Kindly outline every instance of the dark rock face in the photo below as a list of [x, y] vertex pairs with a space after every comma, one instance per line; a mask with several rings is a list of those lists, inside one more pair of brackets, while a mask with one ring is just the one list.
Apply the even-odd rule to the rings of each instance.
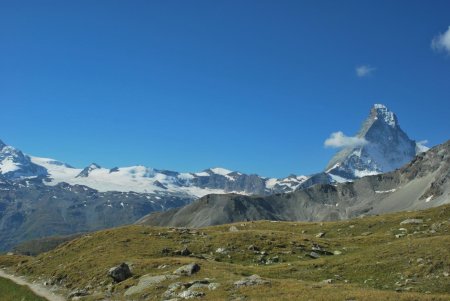
[[192, 263], [181, 267], [174, 271], [174, 274], [182, 276], [190, 276], [200, 271], [200, 266], [196, 263]]
[[[88, 177], [91, 171], [101, 168], [98, 164], [94, 163], [92, 163], [92, 164], [82, 170], [76, 177]], [[114, 172], [113, 170], [112, 172]]]
[[398, 168], [411, 161], [416, 154], [418, 146], [415, 141], [411, 140], [399, 126], [397, 118], [395, 114], [387, 109], [384, 105], [374, 105], [367, 120], [363, 124], [361, 129], [357, 136], [359, 138], [365, 140], [366, 144], [355, 146], [350, 146], [343, 149], [333, 157], [326, 168], [327, 173], [349, 179], [353, 179], [368, 175], [389, 172]]
[[132, 274], [129, 267], [126, 263], [121, 263], [119, 266], [113, 267], [108, 271], [108, 276], [112, 278], [114, 281], [118, 283], [123, 281], [131, 277], [133, 275]]
[[450, 140], [424, 153], [419, 154], [415, 160], [394, 172], [365, 177], [351, 182], [334, 185], [324, 184], [319, 184], [287, 194], [279, 194], [263, 197], [232, 194], [226, 195], [208, 195], [184, 207], [151, 214], [141, 219], [138, 223], [160, 226], [193, 227], [198, 227], [255, 220], [317, 221], [326, 221], [350, 218], [370, 214], [377, 214], [397, 211], [422, 209], [449, 203], [450, 187]]
[[21, 242], [56, 235], [67, 235], [97, 230], [132, 223], [151, 212], [164, 210], [185, 205], [193, 200], [189, 198], [165, 195], [113, 192], [100, 192], [85, 186], [62, 183], [52, 186], [44, 185], [40, 179], [30, 179], [19, 181], [0, 180], [0, 251], [8, 250]]
[[[236, 172], [229, 174], [229, 178], [222, 175], [212, 173], [212, 172], [205, 171], [210, 174], [208, 175], [210, 176], [196, 177], [190, 181], [194, 186], [202, 188], [220, 189], [224, 189], [226, 191], [230, 191], [243, 192], [262, 195], [267, 194], [265, 182], [265, 179], [260, 177], [256, 175], [249, 175], [237, 173]], [[233, 180], [229, 179], [232, 178]]]

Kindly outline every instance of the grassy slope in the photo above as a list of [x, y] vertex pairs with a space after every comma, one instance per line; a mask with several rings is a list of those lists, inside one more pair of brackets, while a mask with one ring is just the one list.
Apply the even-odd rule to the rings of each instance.
[[8, 279], [0, 278], [0, 300], [3, 301], [46, 301], [46, 299], [37, 296], [26, 287], [18, 285]]
[[[42, 254], [35, 258], [10, 256], [0, 257], [0, 265], [15, 266], [22, 260], [18, 272], [52, 281], [63, 279], [63, 283], [71, 290], [88, 286], [94, 294], [85, 300], [100, 300], [111, 281], [106, 276], [107, 269], [124, 261], [132, 264], [134, 277], [112, 287], [116, 299], [120, 300], [123, 292], [126, 288], [137, 283], [139, 276], [146, 274], [158, 275], [171, 272], [181, 265], [195, 261], [201, 265], [201, 272], [191, 277], [186, 277], [175, 281], [189, 281], [194, 279], [213, 278], [222, 285], [215, 291], [206, 291], [206, 300], [226, 300], [244, 296], [250, 300], [450, 300], [450, 278], [445, 276], [450, 270], [450, 205], [424, 211], [399, 213], [340, 222], [312, 223], [278, 222], [261, 221], [235, 224], [239, 232], [229, 232], [229, 225], [211, 227], [184, 233], [165, 228], [158, 228], [136, 225], [101, 231], [71, 241], [50, 252]], [[233, 288], [233, 282], [251, 274], [257, 274], [272, 281], [270, 285], [238, 289]], [[203, 254], [207, 259], [173, 256], [162, 256], [162, 248], [182, 249], [185, 245], [195, 254]], [[342, 255], [324, 256], [316, 260], [307, 256], [313, 243], [318, 243], [330, 251], [341, 251]], [[257, 264], [258, 255], [248, 249], [249, 245], [254, 245], [268, 253], [267, 260], [277, 255], [281, 262], [270, 264]], [[161, 296], [173, 279], [155, 288], [148, 288], [147, 300], [162, 300]], [[406, 218], [421, 218], [425, 223], [418, 225], [399, 225]], [[221, 255], [214, 252], [219, 247], [226, 247], [230, 253]], [[400, 228], [407, 229], [408, 236], [395, 239], [395, 234], [403, 233]], [[325, 279], [334, 279], [332, 284], [321, 283]], [[326, 232], [322, 238], [315, 237], [318, 232]], [[163, 269], [157, 269], [162, 264], [169, 266]]]

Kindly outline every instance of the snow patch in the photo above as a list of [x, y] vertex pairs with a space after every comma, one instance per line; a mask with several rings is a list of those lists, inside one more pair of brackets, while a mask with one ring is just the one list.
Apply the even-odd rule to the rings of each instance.
[[379, 191], [376, 190], [375, 193], [389, 193], [394, 192], [397, 190], [395, 189], [389, 189], [391, 190]]
[[211, 168], [210, 170], [214, 173], [216, 174], [225, 176], [233, 172], [229, 170], [222, 168], [218, 167], [216, 168]]
[[329, 175], [332, 179], [333, 180], [338, 183], [341, 183], [350, 182], [352, 181], [343, 177], [332, 174], [329, 174]]

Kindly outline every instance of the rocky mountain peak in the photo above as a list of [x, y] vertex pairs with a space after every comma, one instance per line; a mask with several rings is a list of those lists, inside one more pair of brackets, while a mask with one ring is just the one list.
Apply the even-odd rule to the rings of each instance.
[[76, 177], [76, 178], [83, 177], [88, 177], [91, 171], [92, 172], [94, 170], [99, 169], [102, 167], [95, 163], [91, 163], [91, 164], [83, 169]]
[[345, 147], [335, 155], [327, 166], [326, 170], [329, 174], [348, 179], [353, 179], [369, 175], [392, 171], [412, 160], [416, 154], [417, 145], [415, 141], [410, 139], [406, 133], [401, 129], [396, 115], [384, 105], [380, 104], [375, 104], [371, 109], [368, 117], [363, 124], [357, 136], [358, 138], [363, 139], [366, 143], [362, 145]]
[[45, 168], [35, 164], [31, 161], [30, 157], [24, 154], [19, 150], [11, 146], [7, 145], [0, 140], [0, 172], [5, 178], [9, 179], [13, 179], [35, 177], [46, 176], [47, 172]]
[[372, 108], [370, 114], [370, 119], [371, 117], [374, 121], [379, 120], [385, 123], [391, 127], [395, 127], [399, 125], [398, 124], [397, 116], [384, 105], [382, 104], [375, 104]]

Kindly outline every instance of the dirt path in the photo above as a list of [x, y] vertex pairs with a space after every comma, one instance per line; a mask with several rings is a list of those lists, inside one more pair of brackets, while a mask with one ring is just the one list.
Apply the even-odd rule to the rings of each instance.
[[22, 277], [18, 277], [10, 274], [7, 274], [4, 270], [0, 269], [0, 277], [8, 279], [14, 282], [19, 285], [25, 285], [29, 287], [31, 291], [33, 291], [35, 294], [45, 298], [49, 300], [50, 301], [66, 301], [66, 299], [61, 296], [54, 293], [45, 287], [41, 285], [33, 283], [30, 283]]

